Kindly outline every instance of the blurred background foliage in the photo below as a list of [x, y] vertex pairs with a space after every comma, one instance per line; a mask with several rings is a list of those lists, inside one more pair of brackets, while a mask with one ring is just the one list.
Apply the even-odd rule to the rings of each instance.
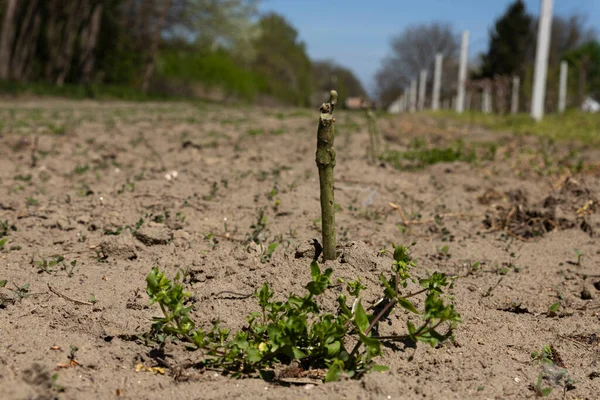
[[341, 94], [345, 96], [358, 96], [366, 94], [364, 88], [350, 70], [326, 61], [312, 62], [296, 30], [283, 16], [272, 13], [259, 15], [257, 0], [0, 0], [0, 90], [7, 92], [29, 91], [35, 94], [49, 93], [81, 97], [107, 96], [125, 98], [186, 97], [191, 96], [219, 101], [238, 100], [267, 103], [280, 102], [307, 107], [313, 94], [330, 88], [315, 73], [326, 71], [337, 77]]
[[[391, 38], [389, 51], [375, 75], [373, 91], [369, 94], [348, 66], [342, 66], [331, 60], [311, 60], [297, 30], [280, 14], [258, 12], [259, 0], [0, 0], [0, 91], [11, 93], [53, 94], [80, 97], [115, 97], [129, 99], [191, 97], [220, 101], [244, 101], [262, 104], [285, 104], [303, 106], [319, 104], [330, 88], [336, 87], [342, 100], [375, 95], [379, 105], [385, 107], [400, 97], [423, 68], [432, 71], [436, 52], [444, 53], [442, 99], [450, 99], [456, 91], [458, 66], [459, 34], [450, 23], [435, 21], [407, 26]], [[528, 11], [522, 0], [513, 0], [490, 28], [487, 50], [470, 61], [472, 81], [517, 76], [521, 77], [521, 112], [529, 104], [536, 42], [537, 18]], [[569, 62], [569, 106], [577, 106], [588, 94], [600, 99], [600, 43], [596, 32], [581, 15], [563, 16], [557, 15], [553, 17], [548, 79], [547, 108], [555, 109], [560, 60]]]

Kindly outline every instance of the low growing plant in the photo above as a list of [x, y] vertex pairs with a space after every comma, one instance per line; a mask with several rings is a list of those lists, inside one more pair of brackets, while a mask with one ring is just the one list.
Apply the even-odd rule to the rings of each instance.
[[575, 388], [577, 381], [571, 378], [565, 365], [557, 350], [551, 345], [543, 345], [541, 351], [533, 351], [531, 354], [532, 361], [540, 366], [540, 371], [537, 377], [536, 383], [529, 386], [534, 392], [536, 397], [546, 397], [550, 395], [552, 391], [552, 387], [548, 386], [544, 386], [544, 382], [553, 383], [562, 387], [563, 391], [563, 397], [566, 396], [566, 392]]
[[[410, 274], [415, 265], [406, 247], [398, 246], [394, 250], [394, 261], [389, 276], [381, 274], [380, 278], [383, 288], [383, 295], [370, 314], [365, 308], [361, 292], [365, 287], [359, 280], [347, 283], [346, 292], [354, 300], [349, 305], [347, 295], [337, 293], [331, 281], [332, 269], [321, 270], [316, 260], [310, 265], [311, 280], [305, 287], [306, 291], [302, 296], [291, 294], [284, 300], [277, 300], [274, 293], [266, 283], [254, 293], [260, 310], [247, 316], [247, 326], [239, 332], [232, 333], [215, 321], [209, 331], [198, 328], [189, 315], [193, 305], [189, 304], [190, 294], [186, 292], [178, 274], [172, 282], [157, 268], [153, 268], [147, 278], [147, 292], [152, 304], [157, 303], [163, 315], [155, 318], [146, 339], [162, 347], [168, 341], [182, 341], [191, 350], [202, 350], [205, 356], [199, 365], [207, 368], [223, 370], [237, 376], [259, 373], [265, 379], [272, 378], [274, 365], [296, 362], [305, 370], [327, 371], [324, 375], [324, 381], [334, 381], [343, 376], [358, 377], [369, 371], [388, 369], [375, 363], [374, 359], [381, 354], [381, 344], [385, 341], [410, 341], [427, 343], [434, 347], [453, 336], [453, 327], [461, 320], [453, 305], [444, 304], [443, 289], [451, 283], [446, 276], [437, 272], [419, 281]], [[377, 327], [398, 307], [422, 317], [419, 325], [407, 320], [405, 335], [379, 336]], [[319, 297], [329, 290], [336, 294], [338, 306], [335, 313], [323, 310], [319, 304]], [[410, 299], [419, 295], [425, 296], [424, 310], [419, 311]], [[419, 283], [421, 290], [406, 292], [409, 282]], [[448, 326], [445, 333], [439, 331], [443, 324]]]
[[38, 273], [44, 273], [44, 272], [49, 274], [55, 271], [54, 268], [59, 265], [64, 265], [64, 257], [59, 255], [54, 257], [49, 260], [43, 257], [40, 261], [35, 261], [35, 264], [38, 268]]
[[258, 208], [257, 211], [256, 222], [251, 225], [250, 228], [252, 231], [248, 233], [244, 243], [247, 244], [254, 242], [255, 244], [260, 245], [266, 238], [265, 231], [267, 223], [267, 217], [265, 214], [265, 208]]
[[582, 252], [576, 248], [574, 248], [574, 251], [577, 258], [576, 264], [577, 266], [581, 266], [582, 262], [584, 256]]
[[389, 164], [398, 169], [405, 170], [411, 170], [422, 169], [428, 166], [442, 162], [456, 162], [461, 161], [469, 163], [474, 163], [477, 159], [477, 155], [473, 149], [467, 150], [463, 142], [458, 140], [445, 147], [440, 147], [426, 148], [424, 143], [416, 142], [410, 150], [405, 151], [387, 150], [379, 155], [380, 160]]
[[0, 220], [0, 238], [2, 238], [9, 235], [10, 231], [16, 231], [16, 229], [17, 229], [15, 225], [9, 223], [8, 220], [3, 220], [5, 221]]
[[380, 142], [381, 140], [378, 125], [377, 119], [375, 115], [367, 105], [364, 109], [366, 114], [368, 127], [369, 139], [369, 144], [367, 147], [367, 157], [370, 162], [375, 162], [377, 159], [380, 152]]
[[261, 244], [262, 249], [261, 260], [262, 264], [270, 261], [273, 253], [279, 245], [279, 243], [278, 242], [274, 242], [269, 245], [269, 246], [265, 247]]

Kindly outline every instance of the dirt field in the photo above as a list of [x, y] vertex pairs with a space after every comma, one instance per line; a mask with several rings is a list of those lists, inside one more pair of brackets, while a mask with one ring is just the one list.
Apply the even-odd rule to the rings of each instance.
[[[363, 279], [365, 300], [373, 301], [381, 291], [378, 275], [391, 269], [390, 243], [415, 244], [412, 251], [417, 261], [416, 275], [439, 271], [457, 277], [451, 292], [462, 321], [455, 332], [456, 340], [434, 348], [420, 343], [415, 350], [400, 344], [386, 344], [378, 363], [391, 367], [388, 373], [373, 372], [362, 379], [330, 383], [267, 383], [259, 379], [233, 379], [190, 367], [200, 355], [169, 344], [161, 362], [137, 336], [148, 332], [158, 307], [148, 305], [145, 277], [155, 265], [173, 276], [182, 269], [194, 301], [192, 316], [203, 327], [218, 318], [229, 329], [242, 329], [250, 312], [259, 310], [255, 297], [243, 298], [267, 281], [278, 295], [300, 291], [310, 279], [310, 242], [320, 238], [318, 177], [314, 159], [318, 111], [240, 108], [178, 103], [110, 103], [4, 99], [0, 104], [0, 239], [6, 239], [0, 258], [0, 280], [8, 281], [0, 291], [0, 385], [3, 399], [178, 399], [239, 398], [295, 399], [306, 398], [385, 399], [534, 399], [539, 376], [545, 376], [538, 388], [553, 388], [548, 398], [597, 399], [600, 395], [600, 185], [599, 151], [580, 145], [493, 133], [421, 116], [380, 118], [388, 162], [368, 163], [365, 150], [369, 142], [363, 113], [336, 112], [336, 203], [340, 258], [324, 265], [334, 268], [333, 278]], [[260, 248], [243, 242], [261, 217], [267, 218], [260, 240], [281, 243], [267, 263]], [[550, 345], [555, 366], [541, 366], [532, 360], [531, 353]], [[437, 155], [424, 149], [460, 148], [456, 162], [439, 162]], [[396, 310], [387, 329], [404, 329], [407, 315]], [[151, 368], [166, 365], [164, 376]], [[71, 363], [71, 346], [77, 346]]]

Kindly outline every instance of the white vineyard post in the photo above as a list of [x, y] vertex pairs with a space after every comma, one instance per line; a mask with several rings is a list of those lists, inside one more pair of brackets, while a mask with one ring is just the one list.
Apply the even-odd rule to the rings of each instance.
[[566, 107], [567, 85], [568, 64], [566, 61], [562, 61], [560, 65], [560, 70], [559, 91], [558, 112], [561, 114], [565, 112]]
[[413, 113], [416, 111], [417, 101], [417, 80], [412, 78], [411, 82], [410, 91], [410, 112]]
[[540, 0], [541, 2], [537, 41], [532, 98], [531, 103], [531, 117], [540, 122], [544, 115], [544, 107], [546, 88], [546, 83], [548, 62], [549, 52], [552, 17], [553, 0]]
[[426, 86], [427, 78], [427, 70], [421, 70], [420, 74], [419, 83], [418, 104], [418, 111], [423, 111], [425, 107]]
[[434, 77], [432, 95], [432, 110], [435, 111], [439, 110], [440, 105], [440, 101], [441, 79], [442, 75], [443, 53], [437, 53], [435, 60]]
[[520, 83], [520, 79], [518, 76], [514, 76], [512, 82], [511, 106], [511, 114], [514, 114], [513, 115], [518, 113], [519, 105], [519, 97]]
[[457, 99], [455, 102], [455, 109], [457, 113], [461, 113], [464, 111], [465, 89], [467, 74], [468, 51], [469, 33], [467, 30], [462, 33], [461, 48], [459, 69], [458, 84]]

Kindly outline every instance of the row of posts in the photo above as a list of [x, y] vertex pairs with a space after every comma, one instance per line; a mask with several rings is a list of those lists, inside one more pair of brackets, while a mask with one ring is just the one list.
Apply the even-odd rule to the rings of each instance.
[[[531, 114], [534, 119], [539, 120], [543, 117], [549, 47], [550, 43], [550, 33], [552, 17], [552, 0], [541, 0], [541, 9], [540, 22], [538, 30], [538, 36], [531, 107]], [[462, 35], [460, 57], [457, 94], [452, 100], [452, 104], [445, 103], [440, 105], [440, 97], [442, 73], [443, 54], [438, 53], [435, 58], [433, 81], [431, 109], [437, 111], [440, 107], [453, 109], [458, 113], [462, 113], [466, 108], [470, 108], [470, 95], [466, 91], [469, 35], [469, 31], [464, 31]], [[394, 108], [398, 111], [421, 111], [425, 109], [425, 102], [428, 73], [425, 69], [420, 72], [419, 79], [412, 79], [407, 95], [403, 94]], [[567, 82], [568, 62], [562, 61], [560, 67], [558, 113], [564, 113], [566, 106]], [[519, 77], [513, 77], [511, 91], [511, 114], [517, 114], [519, 107], [519, 98], [520, 82]], [[489, 114], [492, 110], [492, 102], [490, 85], [484, 85], [482, 96], [482, 111]]]

